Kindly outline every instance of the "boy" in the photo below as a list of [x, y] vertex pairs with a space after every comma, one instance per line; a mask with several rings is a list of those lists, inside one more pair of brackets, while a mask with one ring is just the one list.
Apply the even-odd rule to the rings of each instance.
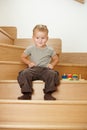
[[[53, 49], [53, 48], [47, 46], [48, 36], [48, 29], [46, 25], [36, 25], [33, 30], [33, 34], [32, 38], [34, 42], [34, 45], [27, 47], [23, 53], [21, 57], [22, 61], [29, 66], [28, 67], [28, 68], [20, 72], [17, 79], [19, 84], [21, 88], [22, 96], [18, 97], [19, 100], [31, 100], [33, 91], [32, 85], [32, 81], [37, 80], [43, 80], [45, 82], [45, 86], [43, 92], [44, 90], [44, 100], [57, 100], [52, 95], [53, 92], [57, 90], [57, 86], [59, 83], [59, 73], [53, 70], [54, 66], [58, 63], [58, 57]], [[29, 55], [29, 60], [28, 58]]]

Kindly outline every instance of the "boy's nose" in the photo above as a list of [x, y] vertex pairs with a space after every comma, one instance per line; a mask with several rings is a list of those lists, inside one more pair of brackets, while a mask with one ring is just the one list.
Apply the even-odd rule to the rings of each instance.
[[39, 42], [42, 42], [42, 39], [39, 39]]

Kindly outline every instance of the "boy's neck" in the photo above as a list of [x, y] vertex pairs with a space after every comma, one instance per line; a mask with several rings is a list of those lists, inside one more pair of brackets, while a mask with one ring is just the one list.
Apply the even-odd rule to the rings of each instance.
[[46, 47], [47, 47], [47, 45], [41, 46], [42, 47], [35, 45], [36, 47], [42, 49]]

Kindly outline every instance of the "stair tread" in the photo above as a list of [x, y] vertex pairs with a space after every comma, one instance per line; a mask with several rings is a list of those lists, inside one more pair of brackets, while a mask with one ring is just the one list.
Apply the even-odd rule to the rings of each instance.
[[[70, 80], [66, 79], [64, 80], [60, 80], [61, 83], [70, 83], [68, 84], [73, 83], [87, 83], [87, 80], [82, 79], [78, 80]], [[7, 83], [5, 82], [10, 83], [17, 83], [17, 80], [0, 80], [0, 83]], [[37, 81], [32, 81], [38, 83], [43, 83], [43, 81], [39, 80], [35, 80]]]
[[36, 129], [39, 128], [37, 129], [41, 128], [48, 129], [52, 129], [55, 128], [55, 129], [59, 128], [57, 129], [61, 128], [59, 129], [64, 128], [64, 129], [67, 128], [67, 130], [69, 129], [70, 130], [70, 128], [74, 128], [72, 129], [77, 128], [79, 128], [79, 130], [83, 128], [85, 129], [83, 130], [87, 129], [87, 123], [65, 123], [51, 122], [47, 123], [49, 122], [40, 123], [42, 122], [0, 122], [0, 128], [30, 128], [34, 129], [32, 128]]
[[7, 100], [3, 99], [5, 100], [1, 99], [0, 100], [0, 104], [9, 104], [7, 103], [12, 104], [34, 104], [38, 105], [36, 104], [42, 105], [40, 104], [49, 105], [55, 105], [59, 104], [59, 105], [63, 104], [72, 105], [72, 104], [77, 105], [82, 105], [80, 104], [85, 105], [87, 105], [87, 100], [80, 100], [82, 101], [78, 100], [61, 100], [51, 101], [37, 100], [9, 100], [5, 99]]
[[13, 48], [20, 49], [24, 50], [25, 48], [26, 47], [16, 46], [18, 45], [13, 45], [7, 44], [0, 42], [0, 46], [6, 47], [9, 48], [7, 47]]

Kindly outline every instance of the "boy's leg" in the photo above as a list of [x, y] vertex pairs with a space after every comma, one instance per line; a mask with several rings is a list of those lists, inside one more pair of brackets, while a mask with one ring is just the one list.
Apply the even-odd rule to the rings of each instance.
[[[31, 95], [32, 95], [32, 86], [30, 82], [28, 83], [28, 81], [29, 79], [27, 78], [28, 77], [29, 70], [28, 69], [26, 69], [20, 72], [19, 73], [18, 77], [17, 77], [18, 83], [19, 83], [21, 90], [21, 92], [23, 95], [22, 96], [18, 97], [19, 100], [30, 100], [31, 99]], [[29, 84], [30, 83], [30, 84]]]
[[28, 68], [20, 72], [19, 73], [19, 74], [17, 79], [21, 89], [21, 91], [23, 95], [17, 98], [20, 99], [25, 99], [23, 100], [31, 99], [31, 96], [33, 92], [32, 83], [32, 82], [36, 77], [35, 69], [33, 68]]
[[47, 100], [56, 100], [52, 95], [53, 92], [57, 90], [57, 86], [59, 83], [59, 73], [53, 70], [46, 68], [45, 68], [42, 73], [41, 79], [42, 77], [42, 79], [45, 83], [44, 94], [45, 92], [44, 99]]

